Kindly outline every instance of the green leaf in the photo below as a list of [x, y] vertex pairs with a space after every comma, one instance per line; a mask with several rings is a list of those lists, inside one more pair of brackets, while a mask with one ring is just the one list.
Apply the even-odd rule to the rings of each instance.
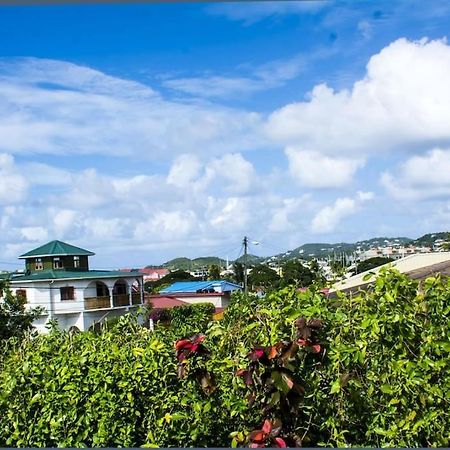
[[330, 393], [332, 394], [340, 392], [341, 388], [341, 386], [340, 379], [336, 379], [331, 385], [331, 388]]

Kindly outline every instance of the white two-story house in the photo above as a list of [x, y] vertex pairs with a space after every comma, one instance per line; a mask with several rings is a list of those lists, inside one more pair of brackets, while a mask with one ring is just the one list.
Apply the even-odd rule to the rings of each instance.
[[49, 320], [56, 319], [61, 328], [68, 329], [75, 327], [82, 331], [89, 329], [94, 324], [124, 313], [136, 308], [143, 303], [143, 274], [136, 272], [130, 272], [95, 270], [90, 270], [88, 260], [94, 253], [60, 241], [53, 241], [19, 256], [19, 259], [25, 259], [26, 272], [10, 274], [9, 281], [11, 290], [17, 295], [25, 297], [29, 308], [40, 306], [45, 310], [34, 324], [38, 330], [43, 332], [47, 330], [45, 326]]

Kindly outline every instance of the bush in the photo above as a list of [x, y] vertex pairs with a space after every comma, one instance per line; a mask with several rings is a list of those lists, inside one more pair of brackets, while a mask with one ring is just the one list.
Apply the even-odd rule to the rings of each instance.
[[210, 303], [199, 303], [195, 304], [176, 306], [171, 309], [171, 322], [174, 329], [178, 328], [185, 331], [187, 333], [205, 330], [209, 322], [210, 322], [215, 311], [214, 305]]
[[103, 447], [155, 445], [166, 447], [253, 445], [396, 447], [449, 446], [450, 412], [449, 404], [450, 380], [450, 283], [437, 278], [429, 278], [422, 285], [392, 270], [383, 270], [369, 292], [329, 299], [313, 288], [303, 293], [288, 287], [259, 299], [253, 296], [235, 295], [221, 322], [207, 323], [203, 334], [187, 335], [193, 327], [199, 332], [208, 307], [172, 310], [173, 327], [156, 327], [153, 333], [139, 326], [129, 317], [122, 318], [117, 325], [98, 334], [90, 332], [71, 334], [54, 329], [49, 335], [25, 339], [6, 355], [0, 379], [0, 446], [28, 446]]

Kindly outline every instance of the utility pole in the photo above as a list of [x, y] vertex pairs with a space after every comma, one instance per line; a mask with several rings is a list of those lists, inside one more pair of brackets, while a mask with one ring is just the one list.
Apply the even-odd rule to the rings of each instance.
[[248, 293], [248, 288], [247, 269], [247, 263], [248, 243], [248, 239], [245, 235], [243, 240], [244, 252], [244, 292], [246, 296]]

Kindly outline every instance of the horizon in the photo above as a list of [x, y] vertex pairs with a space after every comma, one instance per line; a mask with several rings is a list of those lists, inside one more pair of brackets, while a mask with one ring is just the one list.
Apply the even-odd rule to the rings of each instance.
[[236, 260], [244, 235], [262, 243], [258, 248], [267, 256], [285, 252], [308, 243], [353, 243], [376, 236], [417, 237], [447, 229], [450, 222], [450, 54], [449, 33], [450, 5], [447, 1], [389, 0], [352, 2], [340, 1], [265, 1], [244, 3], [88, 4], [30, 6], [1, 6], [0, 31], [0, 267], [12, 271], [21, 264], [17, 256], [55, 238], [96, 252], [91, 265], [101, 268], [157, 266], [179, 256], [194, 258], [209, 254]]
[[[248, 256], [252, 257], [263, 258], [280, 255], [290, 252], [307, 245], [335, 245], [344, 244], [355, 245], [360, 242], [370, 241], [382, 239], [394, 240], [399, 239], [408, 239], [414, 241], [427, 235], [433, 236], [437, 234], [446, 233], [450, 233], [447, 231], [435, 231], [412, 238], [407, 236], [376, 236], [353, 242], [348, 241], [332, 242], [308, 242], [300, 244], [292, 248], [282, 250], [276, 253], [272, 252], [261, 241], [256, 245], [248, 245], [254, 250], [256, 246], [268, 250], [262, 254], [256, 254], [259, 252], [253, 252], [249, 251]], [[91, 270], [103, 270], [140, 269], [148, 267], [164, 267], [164, 265], [177, 259], [187, 259], [193, 261], [204, 258], [216, 258], [219, 260], [233, 262], [243, 257], [243, 247], [241, 243], [240, 250], [236, 257], [232, 258], [225, 256], [210, 254], [188, 256], [179, 253], [173, 257], [158, 263], [150, 262], [138, 265], [132, 264], [125, 266], [93, 267], [96, 253], [90, 257], [90, 262]], [[1, 266], [4, 262], [0, 261], [0, 271], [10, 271], [12, 272], [16, 270], [21, 271], [21, 268], [6, 268]], [[10, 262], [4, 264], [18, 266], [24, 266], [24, 262], [14, 263]], [[42, 243], [36, 246], [46, 245]], [[83, 249], [90, 251], [93, 249]], [[34, 250], [30, 248], [29, 251]]]

